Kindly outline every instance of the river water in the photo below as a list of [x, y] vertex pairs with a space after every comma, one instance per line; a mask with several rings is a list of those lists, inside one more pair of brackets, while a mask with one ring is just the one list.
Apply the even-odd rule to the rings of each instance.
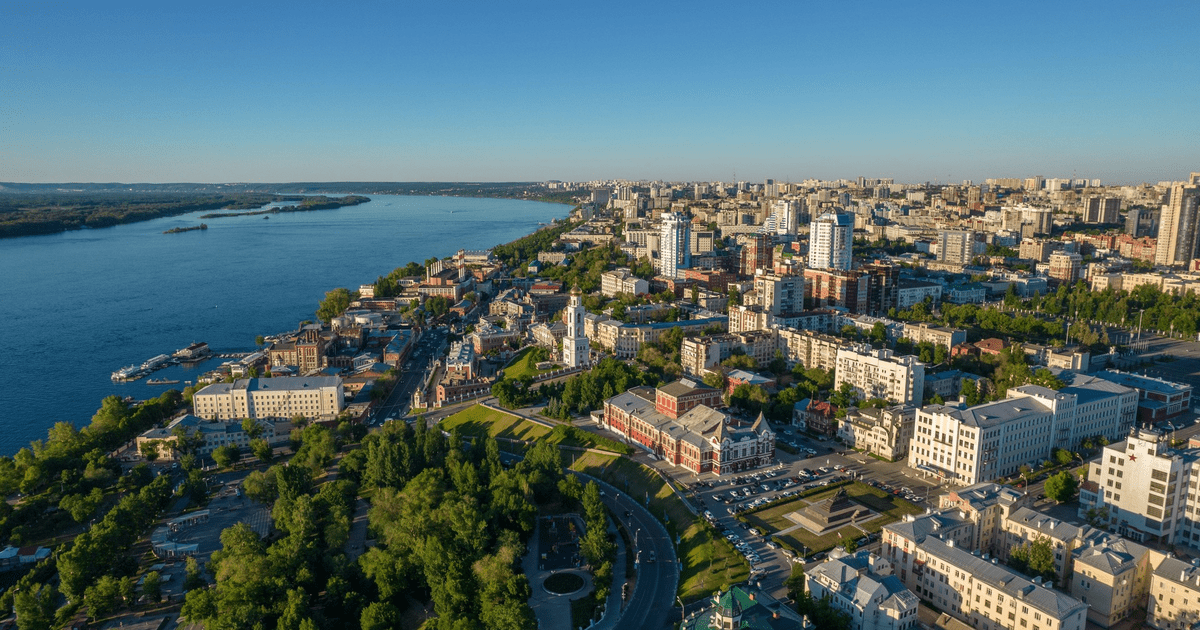
[[[294, 330], [300, 320], [315, 319], [316, 308], [325, 291], [339, 286], [353, 289], [411, 261], [452, 254], [461, 248], [486, 249], [530, 233], [541, 223], [567, 216], [570, 206], [518, 200], [370, 195], [372, 202], [334, 210], [200, 220], [202, 212], [101, 229], [0, 240], [0, 455], [10, 455], [33, 440], [45, 438], [48, 427], [61, 420], [85, 427], [105, 396], [116, 394], [143, 399], [185, 384], [152, 386], [144, 380], [114, 384], [109, 377], [114, 370], [205, 340], [216, 353], [254, 350], [255, 336]], [[178, 365], [154, 372], [152, 378], [190, 380], [221, 363], [215, 358], [190, 369]], [[207, 223], [208, 230], [162, 235], [164, 230]]]

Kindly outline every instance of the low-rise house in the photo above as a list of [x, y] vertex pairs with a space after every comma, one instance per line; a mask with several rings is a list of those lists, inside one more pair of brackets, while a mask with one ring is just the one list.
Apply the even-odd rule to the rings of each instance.
[[851, 630], [906, 630], [920, 627], [917, 617], [919, 600], [893, 573], [891, 563], [866, 550], [851, 554], [835, 549], [825, 561], [806, 573], [806, 588], [815, 600], [828, 598], [831, 607], [848, 615]]
[[832, 437], [835, 433], [836, 415], [836, 409], [831, 403], [809, 399], [805, 399], [795, 403], [793, 413], [793, 423], [803, 430]]

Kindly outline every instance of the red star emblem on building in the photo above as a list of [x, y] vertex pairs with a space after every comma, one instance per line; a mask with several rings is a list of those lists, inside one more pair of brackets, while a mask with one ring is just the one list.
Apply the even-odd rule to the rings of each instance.
[[1131, 455], [1133, 454], [1129, 455], [1129, 460], [1132, 461], [1136, 461], [1136, 455]]

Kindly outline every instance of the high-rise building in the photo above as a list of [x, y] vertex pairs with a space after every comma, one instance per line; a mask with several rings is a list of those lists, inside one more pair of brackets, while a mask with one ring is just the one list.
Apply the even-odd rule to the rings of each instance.
[[937, 258], [938, 262], [950, 263], [964, 266], [969, 265], [975, 253], [975, 233], [970, 231], [940, 231], [939, 236], [939, 248]]
[[832, 269], [851, 270], [854, 215], [830, 212], [822, 215], [813, 221], [810, 225], [808, 266], [812, 269]]
[[777, 200], [771, 203], [771, 215], [767, 222], [773, 224], [773, 234], [796, 234], [798, 225], [798, 218], [804, 204], [803, 200]]
[[883, 262], [875, 262], [863, 265], [862, 270], [868, 274], [868, 293], [866, 313], [870, 315], [886, 315], [890, 309], [899, 307], [899, 285], [900, 281], [899, 272], [899, 265]]
[[1115, 197], [1106, 197], [1095, 196], [1085, 199], [1083, 210], [1083, 222], [1095, 224], [1108, 224], [1117, 223], [1120, 205], [1120, 199]]
[[741, 273], [747, 276], [754, 276], [758, 269], [772, 269], [773, 250], [772, 239], [768, 234], [758, 234], [748, 235], [748, 239], [742, 248]]
[[566, 321], [567, 331], [562, 343], [563, 361], [568, 368], [576, 368], [587, 363], [590, 358], [589, 341], [584, 332], [584, 316], [586, 312], [581, 300], [581, 293], [579, 287], [574, 287], [571, 292], [566, 312]]
[[1171, 266], [1187, 264], [1190, 260], [1196, 257], [1198, 251], [1197, 242], [1200, 236], [1200, 173], [1192, 173], [1187, 183], [1177, 183], [1169, 189], [1167, 201], [1162, 207], [1155, 260], [1155, 264]]
[[924, 393], [924, 365], [913, 355], [895, 356], [890, 349], [873, 349], [868, 344], [838, 349], [834, 386], [835, 390], [843, 383], [849, 383], [864, 400], [879, 398], [895, 403], [921, 403]]
[[668, 278], [678, 278], [682, 276], [680, 270], [690, 267], [690, 220], [682, 214], [677, 212], [663, 214], [661, 229], [660, 254], [659, 262], [661, 275]]
[[804, 277], [800, 275], [777, 275], [760, 273], [754, 277], [754, 295], [758, 305], [773, 315], [777, 315], [797, 313], [804, 310]]

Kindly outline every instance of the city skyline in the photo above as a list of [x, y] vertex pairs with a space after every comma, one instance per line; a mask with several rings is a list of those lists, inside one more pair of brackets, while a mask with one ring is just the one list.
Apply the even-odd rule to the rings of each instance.
[[712, 181], [834, 179], [861, 175], [909, 182], [981, 180], [989, 177], [1078, 176], [1116, 184], [1176, 180], [1200, 162], [1192, 140], [1200, 132], [1192, 112], [1200, 90], [1191, 80], [1200, 64], [1183, 31], [1160, 28], [1197, 17], [1200, 7], [1072, 3], [1049, 16], [1039, 4], [1010, 4], [1004, 10], [954, 5], [759, 6], [740, 16], [724, 5], [567, 7], [421, 6], [286, 10], [268, 3], [219, 9], [126, 4], [101, 11], [69, 3], [53, 7], [8, 5], [0, 55], [15, 61], [0, 70], [6, 89], [0, 111], [0, 181], [43, 182], [533, 181], [610, 179]]

